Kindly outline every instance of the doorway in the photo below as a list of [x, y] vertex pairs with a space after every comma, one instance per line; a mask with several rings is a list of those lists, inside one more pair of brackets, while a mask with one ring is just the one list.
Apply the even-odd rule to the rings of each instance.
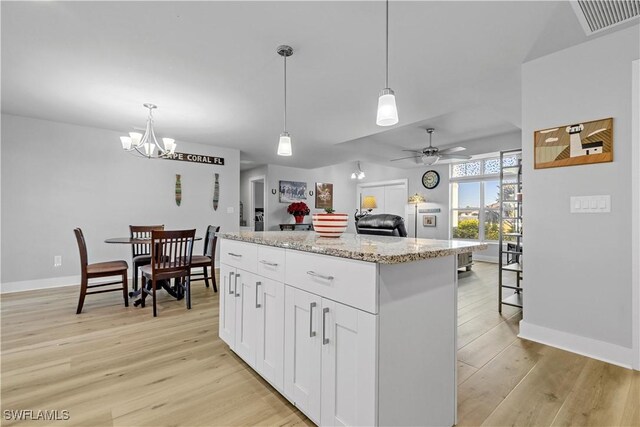
[[265, 231], [266, 214], [265, 176], [252, 178], [250, 181], [251, 195], [250, 193], [249, 222], [252, 231]]

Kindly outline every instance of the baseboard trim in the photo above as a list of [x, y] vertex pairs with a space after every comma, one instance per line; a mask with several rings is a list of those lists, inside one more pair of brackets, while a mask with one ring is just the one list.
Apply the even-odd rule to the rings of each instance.
[[[41, 279], [10, 282], [5, 282], [0, 284], [0, 293], [4, 294], [7, 293], [21, 292], [44, 289], [72, 286], [79, 286], [81, 279], [80, 274], [75, 276], [67, 276], [52, 278]], [[105, 282], [109, 281], [108, 278], [100, 281], [96, 281], [95, 283]]]
[[633, 350], [622, 346], [568, 333], [528, 323], [523, 320], [520, 323], [520, 331], [518, 337], [558, 348], [626, 368], [632, 369]]
[[[0, 294], [30, 291], [35, 290], [55, 288], [70, 286], [79, 286], [81, 279], [81, 275], [76, 275], [72, 276], [68, 276], [40, 279], [0, 283]], [[113, 278], [106, 277], [108, 278], [95, 279], [91, 279], [89, 283], [92, 284], [105, 283], [113, 280]], [[132, 276], [128, 276], [129, 288], [131, 289], [132, 280]], [[194, 274], [201, 270], [194, 268]], [[139, 274], [139, 282], [141, 281], [141, 277]]]

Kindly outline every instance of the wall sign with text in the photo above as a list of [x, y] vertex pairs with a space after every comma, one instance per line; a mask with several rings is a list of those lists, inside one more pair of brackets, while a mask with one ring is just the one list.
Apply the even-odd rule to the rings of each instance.
[[166, 157], [165, 158], [169, 160], [185, 161], [189, 162], [205, 164], [216, 165], [224, 165], [224, 158], [211, 156], [185, 153], [175, 152], [174, 154]]

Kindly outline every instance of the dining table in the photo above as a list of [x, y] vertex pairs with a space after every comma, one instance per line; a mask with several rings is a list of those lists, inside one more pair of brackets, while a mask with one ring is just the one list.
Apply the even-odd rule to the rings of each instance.
[[[152, 238], [118, 237], [106, 238], [104, 243], [111, 244], [124, 244], [133, 245], [137, 244], [144, 245], [152, 245]], [[183, 288], [177, 284], [176, 280], [172, 286], [169, 280], [161, 280], [156, 282], [170, 295], [178, 300], [180, 300], [184, 298]], [[143, 289], [133, 291], [129, 292], [129, 298], [139, 297]], [[134, 306], [137, 306], [141, 304], [141, 299], [134, 301]], [[194, 237], [194, 241], [202, 240], [201, 236]], [[148, 282], [148, 289], [152, 285]], [[133, 273], [137, 275], [137, 272]]]

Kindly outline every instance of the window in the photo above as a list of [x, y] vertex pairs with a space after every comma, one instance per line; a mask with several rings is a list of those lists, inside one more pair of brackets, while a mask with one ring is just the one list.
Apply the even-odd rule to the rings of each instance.
[[[500, 207], [500, 158], [488, 158], [451, 165], [451, 188], [452, 238], [485, 241], [499, 241]], [[513, 185], [504, 185], [505, 194], [503, 200], [515, 199]], [[503, 166], [511, 166], [519, 164], [516, 156], [504, 157]], [[507, 203], [503, 203], [505, 217], [515, 216], [513, 207]], [[511, 231], [512, 227], [506, 220], [503, 225], [505, 233]], [[515, 181], [515, 179], [509, 180], [505, 176], [505, 181]], [[509, 171], [505, 170], [505, 175]]]

